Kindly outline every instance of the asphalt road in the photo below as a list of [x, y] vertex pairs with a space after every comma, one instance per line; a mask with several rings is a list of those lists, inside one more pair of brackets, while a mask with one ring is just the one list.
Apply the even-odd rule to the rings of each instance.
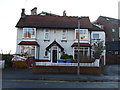
[[34, 80], [3, 80], [3, 83], [2, 88], [118, 88], [118, 82], [73, 82], [59, 81], [48, 81]]
[[[3, 70], [2, 77], [2, 90], [9, 90], [11, 88], [30, 88], [36, 89], [34, 88], [101, 88], [103, 90], [104, 88], [108, 90], [119, 90], [120, 88], [120, 79], [119, 79], [120, 65], [109, 65], [104, 68], [103, 74], [99, 76], [91, 75], [82, 75], [78, 76], [74, 75], [70, 75], [62, 74], [64, 75], [54, 74], [33, 74], [29, 71], [32, 69], [7, 69]], [[85, 82], [82, 81], [85, 80]], [[15, 89], [13, 90], [18, 90], [16, 89]], [[116, 88], [118, 89], [113, 89]], [[119, 83], [118, 81], [119, 80]]]

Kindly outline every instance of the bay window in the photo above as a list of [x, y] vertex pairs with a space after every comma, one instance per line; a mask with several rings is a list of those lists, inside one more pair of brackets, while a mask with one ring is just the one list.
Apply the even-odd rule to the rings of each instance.
[[35, 56], [35, 48], [37, 47], [33, 46], [21, 46], [21, 53], [26, 55], [29, 56]]
[[74, 57], [77, 61], [78, 57], [78, 49], [80, 52], [80, 56], [89, 56], [89, 51], [88, 53], [89, 49], [88, 47], [80, 47], [80, 51], [77, 46], [76, 48], [75, 46], [74, 51]]

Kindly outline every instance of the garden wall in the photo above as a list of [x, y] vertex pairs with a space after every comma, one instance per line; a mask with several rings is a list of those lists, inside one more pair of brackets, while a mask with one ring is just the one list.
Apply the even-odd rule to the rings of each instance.
[[[33, 67], [32, 69], [32, 73], [37, 73], [46, 74], [44, 73], [48, 74], [52, 73], [53, 75], [53, 73], [58, 74], [77, 74], [77, 67], [75, 66], [36, 66], [38, 67]], [[80, 67], [80, 74], [91, 74], [100, 75], [102, 72], [102, 68], [100, 67]]]
[[[54, 74], [52, 73], [57, 74], [77, 74], [77, 66], [43, 66], [45, 65], [41, 66], [43, 65], [39, 66], [33, 65], [32, 72], [32, 73], [36, 73], [39, 74], [37, 73], [44, 74], [52, 74], [50, 73]], [[102, 72], [104, 65], [104, 57], [102, 57], [100, 63], [100, 65], [98, 66], [80, 66], [80, 74], [89, 74], [98, 75], [102, 74]]]

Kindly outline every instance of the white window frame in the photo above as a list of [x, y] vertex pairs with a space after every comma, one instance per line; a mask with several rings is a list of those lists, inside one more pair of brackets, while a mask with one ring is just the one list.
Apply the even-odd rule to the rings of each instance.
[[[88, 41], [88, 29], [83, 29], [79, 29], [80, 31], [79, 32], [81, 33], [81, 30], [87, 31], [86, 32], [86, 36], [87, 34], [86, 39], [81, 39], [81, 35], [80, 37], [80, 40], [83, 41]], [[76, 33], [78, 30], [78, 29], [75, 29], [75, 39], [78, 40], [76, 37]], [[84, 35], [85, 35], [85, 34], [84, 33]]]
[[36, 28], [29, 28], [23, 28], [23, 38], [28, 38], [28, 37], [24, 37], [24, 35], [25, 29], [27, 29], [28, 32], [28, 29], [34, 29], [34, 31], [35, 37], [29, 37], [31, 38], [36, 38]]
[[[44, 40], [49, 40], [49, 35], [50, 37], [49, 32], [49, 31], [50, 30], [46, 29], [44, 31]], [[46, 38], [46, 34], [48, 34], [48, 38]]]
[[78, 55], [78, 50], [81, 52], [82, 51], [84, 57], [86, 51], [87, 51], [87, 55], [85, 56], [89, 56], [90, 55], [89, 51], [89, 47], [80, 47], [80, 49], [77, 48], [79, 47], [74, 47], [73, 51], [74, 49], [73, 53], [74, 51], [74, 60], [75, 58], [75, 52], [76, 50]]
[[[24, 45], [20, 47], [20, 53], [23, 54], [25, 53], [23, 52], [22, 51], [23, 47], [29, 47], [27, 48], [34, 47], [35, 47], [34, 51], [35, 50], [33, 57], [34, 55], [36, 59], [36, 53], [37, 47], [36, 46], [28, 45]], [[32, 56], [31, 50], [33, 49], [30, 49], [30, 53]]]
[[[63, 30], [61, 31], [62, 33], [62, 38], [61, 36], [62, 39], [60, 40], [67, 40], [67, 30]], [[64, 33], [64, 31], [65, 31], [65, 32]], [[66, 38], [63, 38], [64, 37]]]

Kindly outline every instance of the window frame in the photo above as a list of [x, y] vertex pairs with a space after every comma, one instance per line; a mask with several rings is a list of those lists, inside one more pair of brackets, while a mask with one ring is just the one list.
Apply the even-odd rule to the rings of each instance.
[[[67, 32], [69, 31], [65, 30], [60, 31], [62, 32], [61, 40], [67, 40]], [[63, 38], [64, 36], [65, 38], [66, 39]], [[65, 31], [65, 32], [64, 33], [64, 31]]]
[[[36, 50], [36, 46], [24, 45], [21, 46], [21, 52], [20, 50], [21, 54], [24, 54], [31, 55], [35, 56], [36, 54], [35, 55]], [[28, 50], [26, 52], [24, 51], [27, 47]], [[34, 55], [33, 55], [32, 50], [34, 50]], [[30, 51], [29, 53], [27, 52]]]
[[[89, 37], [88, 39], [88, 29], [80, 29], [80, 36], [79, 36], [81, 41], [88, 41]], [[81, 31], [83, 31], [83, 33], [85, 32], [87, 33], [82, 35], [83, 37], [84, 35], [86, 39], [81, 39]], [[75, 29], [75, 39], [78, 40], [77, 38], [78, 36], [77, 35], [78, 29]]]
[[[75, 47], [74, 50], [74, 59], [77, 59], [78, 57], [78, 49], [81, 54], [80, 56], [89, 56], [89, 47], [80, 47], [80, 49], [77, 48], [79, 47]], [[76, 58], [76, 56], [77, 56], [77, 57]]]
[[25, 37], [24, 33], [25, 35], [25, 31], [26, 29], [28, 33], [29, 29], [34, 29], [34, 37], [30, 37], [31, 38], [36, 38], [36, 28], [23, 28], [23, 38], [29, 38], [29, 37]]
[[[47, 29], [45, 29], [44, 32], [44, 40], [49, 40], [50, 39], [49, 35], [50, 36], [49, 34], [51, 32]], [[48, 38], [46, 38], [46, 34], [48, 34]], [[46, 33], [46, 31], [47, 31], [47, 32]]]

